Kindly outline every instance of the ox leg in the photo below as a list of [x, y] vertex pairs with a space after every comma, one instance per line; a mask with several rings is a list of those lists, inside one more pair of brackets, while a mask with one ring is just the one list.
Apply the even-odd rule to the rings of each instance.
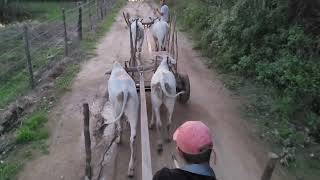
[[159, 51], [159, 44], [158, 39], [154, 37], [155, 49], [155, 51]]
[[157, 148], [158, 152], [162, 152], [163, 149], [162, 134], [161, 132], [162, 124], [160, 116], [160, 107], [159, 107], [155, 109], [156, 122], [156, 126], [158, 138], [157, 143]]
[[152, 109], [152, 115], [151, 120], [149, 125], [149, 129], [153, 129], [155, 124], [155, 114], [153, 108]]
[[128, 113], [128, 120], [130, 124], [130, 148], [131, 152], [128, 170], [128, 174], [126, 174], [130, 177], [132, 177], [134, 176], [134, 172], [135, 166], [134, 167], [135, 157], [135, 152], [136, 134], [137, 126], [139, 114], [139, 101], [137, 96], [136, 98], [132, 98], [131, 101], [128, 102], [128, 108], [126, 112], [127, 115]]
[[171, 141], [170, 130], [170, 129], [172, 122], [172, 117], [174, 109], [175, 101], [175, 99], [173, 98], [169, 98], [165, 100], [165, 103], [164, 101], [167, 111], [167, 119], [168, 117], [167, 122], [166, 128], [167, 134], [166, 141], [169, 142]]
[[[121, 142], [122, 126], [121, 125], [122, 118], [120, 118], [116, 123], [115, 121], [116, 129], [116, 134], [117, 132], [116, 136], [117, 134], [116, 143], [118, 144], [122, 143]], [[117, 114], [120, 114], [121, 108], [121, 104], [119, 103], [115, 103], [114, 110], [114, 116], [115, 118], [119, 115]]]
[[139, 44], [139, 48], [138, 50], [141, 54], [142, 49], [143, 41], [145, 39], [141, 38], [143, 39], [140, 39]]
[[116, 122], [117, 131], [117, 135], [116, 142], [118, 144], [122, 143], [121, 142], [122, 129], [121, 122], [122, 121], [120, 118], [120, 120]]
[[135, 151], [136, 135], [136, 131], [137, 121], [135, 122], [131, 122], [130, 124], [131, 130], [130, 143], [130, 147], [131, 153], [129, 165], [128, 170], [128, 175], [129, 177], [133, 177], [134, 175], [134, 167]]

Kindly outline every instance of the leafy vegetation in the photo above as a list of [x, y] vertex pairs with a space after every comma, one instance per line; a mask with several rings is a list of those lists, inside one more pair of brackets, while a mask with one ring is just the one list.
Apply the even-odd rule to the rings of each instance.
[[46, 114], [41, 112], [39, 113], [38, 113], [29, 118], [18, 132], [17, 134], [17, 138], [16, 139], [17, 143], [25, 143], [33, 141], [35, 141], [48, 138], [49, 135], [47, 131], [42, 128], [44, 124], [48, 121], [48, 118]]
[[[257, 119], [256, 123], [260, 125], [263, 132], [261, 137], [280, 146], [279, 151], [283, 157], [282, 164], [294, 167], [311, 162], [318, 164], [309, 169], [314, 174], [319, 169], [320, 159], [318, 145], [320, 138], [320, 57], [319, 45], [320, 41], [320, 26], [313, 19], [319, 18], [320, 6], [316, 1], [276, 0], [267, 1], [263, 0], [229, 0], [225, 1], [215, 0], [198, 1], [194, 0], [187, 1], [177, 0], [169, 5], [175, 8], [178, 15], [178, 20], [183, 28], [189, 31], [197, 41], [196, 47], [212, 60], [208, 64], [217, 69], [228, 77], [227, 84], [238, 91], [242, 95], [246, 95], [251, 102], [246, 109], [252, 119]], [[299, 175], [308, 176], [303, 173], [304, 168], [299, 172], [298, 168], [293, 168]], [[312, 153], [306, 150], [314, 149]], [[299, 156], [305, 158], [294, 158]]]
[[21, 167], [21, 165], [17, 163], [2, 163], [4, 164], [0, 164], [0, 180], [11, 180], [13, 176], [15, 176], [18, 171]]

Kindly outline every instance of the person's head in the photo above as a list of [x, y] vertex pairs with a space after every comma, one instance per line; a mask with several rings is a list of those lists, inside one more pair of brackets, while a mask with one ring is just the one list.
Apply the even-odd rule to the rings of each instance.
[[185, 163], [194, 164], [198, 164], [205, 163], [210, 161], [210, 158], [213, 147], [213, 142], [212, 135], [209, 128], [203, 123], [200, 121], [187, 121], [178, 128], [175, 132], [173, 136], [173, 140], [176, 141], [177, 149], [179, 153], [179, 155], [187, 162]]
[[166, 0], [160, 0], [160, 4], [161, 6], [165, 4], [166, 2]]

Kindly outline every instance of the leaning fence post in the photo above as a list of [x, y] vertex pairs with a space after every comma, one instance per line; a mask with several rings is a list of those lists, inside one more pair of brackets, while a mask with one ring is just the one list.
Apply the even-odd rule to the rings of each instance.
[[79, 10], [78, 25], [78, 36], [79, 40], [82, 40], [82, 7], [80, 2], [79, 4]]
[[265, 169], [261, 178], [261, 180], [270, 180], [272, 176], [274, 170], [277, 162], [278, 162], [279, 158], [279, 156], [274, 153], [269, 153], [269, 160]]
[[28, 34], [28, 29], [27, 25], [24, 25], [24, 33], [25, 45], [25, 49], [27, 64], [28, 69], [29, 73], [29, 77], [30, 83], [31, 88], [34, 88], [34, 81], [32, 65], [31, 60], [30, 50], [30, 46]]
[[66, 19], [65, 14], [65, 10], [63, 7], [62, 12], [63, 21], [64, 31], [64, 36], [65, 50], [65, 56], [68, 56], [68, 41], [67, 34]]
[[83, 108], [84, 122], [84, 131], [85, 145], [86, 157], [86, 161], [85, 176], [90, 180], [91, 180], [92, 175], [91, 164], [91, 148], [90, 131], [90, 127], [89, 123], [90, 117], [89, 119], [90, 114], [89, 113], [89, 107], [88, 103], [84, 103], [86, 104], [83, 104]]

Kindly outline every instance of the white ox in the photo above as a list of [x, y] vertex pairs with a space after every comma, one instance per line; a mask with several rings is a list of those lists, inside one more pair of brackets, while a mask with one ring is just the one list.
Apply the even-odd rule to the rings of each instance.
[[[142, 19], [136, 18], [137, 19], [130, 18], [129, 20], [131, 25], [132, 39], [133, 44], [133, 48], [135, 48], [135, 42], [137, 37], [137, 50], [139, 52], [141, 52], [144, 39], [144, 27], [142, 23], [141, 24]], [[137, 28], [138, 26], [138, 30]], [[137, 36], [136, 35], [137, 33]]]
[[153, 36], [156, 51], [160, 51], [159, 50], [163, 51], [165, 50], [166, 42], [167, 35], [169, 31], [169, 26], [167, 22], [163, 21], [158, 18], [153, 20], [153, 23], [151, 27], [151, 31]]
[[162, 123], [160, 117], [160, 108], [162, 104], [166, 107], [167, 113], [167, 124], [166, 129], [168, 134], [167, 138], [170, 140], [169, 136], [170, 132], [170, 128], [172, 121], [172, 116], [176, 99], [176, 97], [185, 92], [181, 92], [176, 95], [176, 80], [174, 75], [169, 68], [172, 64], [176, 64], [175, 60], [168, 56], [162, 56], [162, 61], [153, 76], [151, 80], [151, 92], [152, 112], [152, 116], [150, 124], [151, 129], [154, 125], [156, 117], [156, 126], [158, 137], [157, 147], [158, 151], [162, 151], [163, 142], [161, 132]]
[[111, 75], [108, 81], [108, 87], [109, 99], [112, 105], [114, 118], [113, 122], [116, 122], [118, 131], [117, 143], [121, 143], [121, 133], [122, 131], [121, 122], [120, 122], [125, 114], [127, 121], [129, 121], [131, 133], [130, 140], [131, 155], [128, 170], [128, 176], [132, 177], [134, 174], [134, 157], [135, 155], [134, 150], [136, 135], [136, 131], [138, 119], [139, 107], [139, 101], [135, 83], [133, 79], [129, 76], [120, 63], [114, 62], [112, 70]]

